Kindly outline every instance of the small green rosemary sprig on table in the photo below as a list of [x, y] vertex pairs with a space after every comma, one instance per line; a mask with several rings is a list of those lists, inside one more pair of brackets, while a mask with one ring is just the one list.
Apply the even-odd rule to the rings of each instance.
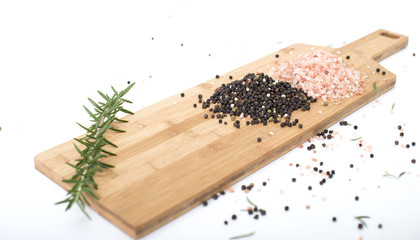
[[132, 112], [123, 108], [123, 103], [133, 103], [122, 97], [134, 86], [134, 82], [121, 92], [118, 92], [112, 87], [114, 95], [111, 97], [98, 91], [99, 94], [106, 102], [96, 102], [89, 98], [88, 99], [94, 108], [94, 112], [83, 106], [86, 111], [89, 115], [93, 124], [88, 128], [78, 123], [77, 124], [87, 131], [86, 135], [74, 139], [84, 147], [83, 151], [76, 144], [72, 144], [80, 155], [80, 158], [75, 160], [77, 164], [65, 163], [75, 169], [75, 174], [69, 179], [65, 179], [62, 181], [74, 185], [67, 193], [68, 197], [64, 200], [55, 204], [60, 204], [67, 203], [66, 211], [70, 209], [75, 202], [90, 220], [90, 217], [85, 210], [85, 205], [90, 205], [85, 195], [88, 194], [96, 199], [100, 199], [94, 192], [98, 187], [93, 177], [96, 172], [102, 172], [102, 169], [107, 169], [115, 166], [99, 161], [103, 158], [109, 156], [117, 155], [103, 148], [106, 146], [118, 147], [103, 136], [107, 130], [118, 132], [125, 132], [124, 130], [118, 129], [111, 125], [114, 121], [121, 122], [127, 122], [129, 121], [117, 118], [117, 113], [121, 112], [132, 115]]

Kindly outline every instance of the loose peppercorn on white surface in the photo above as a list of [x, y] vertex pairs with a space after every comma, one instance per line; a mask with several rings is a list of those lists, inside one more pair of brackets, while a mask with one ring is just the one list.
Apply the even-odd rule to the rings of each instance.
[[394, 88], [346, 118], [347, 125], [337, 123], [281, 157], [188, 212], [144, 237], [145, 240], [166, 239], [228, 239], [239, 235], [247, 239], [417, 239], [420, 235], [420, 173], [418, 96], [420, 87], [419, 70], [420, 35], [418, 28], [420, 17], [414, 1], [353, 1], [343, 4], [336, 1], [190, 1], [186, 0], [166, 1], [25, 1], [1, 1], [0, 6], [0, 158], [2, 170], [0, 177], [0, 240], [33, 239], [55, 240], [84, 239], [132, 239], [126, 234], [89, 208], [90, 220], [76, 207], [65, 213], [63, 206], [53, 204], [65, 198], [66, 192], [55, 183], [36, 170], [33, 161], [35, 155], [83, 133], [77, 122], [88, 123], [88, 117], [81, 105], [89, 105], [87, 98], [96, 96], [96, 90], [107, 91], [111, 85], [121, 90], [131, 82], [137, 82], [127, 97], [135, 103], [126, 108], [136, 111], [173, 95], [179, 95], [189, 88], [295, 43], [301, 43], [338, 48], [381, 28], [408, 36], [410, 41], [406, 48], [379, 63], [398, 77]]

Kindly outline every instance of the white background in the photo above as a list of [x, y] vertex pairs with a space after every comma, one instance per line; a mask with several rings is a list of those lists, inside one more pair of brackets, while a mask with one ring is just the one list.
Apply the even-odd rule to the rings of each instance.
[[[168, 224], [148, 235], [143, 239], [227, 239], [233, 236], [254, 232], [253, 239], [420, 239], [420, 158], [416, 147], [408, 149], [392, 146], [395, 139], [404, 143], [419, 140], [418, 112], [419, 66], [419, 51], [418, 9], [412, 1], [143, 1], [0, 1], [0, 239], [131, 239], [127, 235], [93, 211], [87, 210], [94, 220], [90, 221], [76, 208], [64, 213], [64, 206], [53, 205], [65, 197], [65, 191], [34, 168], [34, 155], [84, 133], [74, 122], [87, 123], [88, 117], [81, 105], [88, 105], [87, 97], [97, 99], [96, 89], [109, 93], [111, 84], [118, 89], [126, 88], [128, 81], [137, 83], [128, 96], [135, 104], [126, 107], [135, 111], [224, 73], [297, 42], [323, 46], [339, 47], [381, 28], [409, 36], [409, 46], [380, 63], [398, 76], [395, 88], [345, 119], [359, 126], [358, 131], [337, 124], [331, 127], [339, 133], [326, 151], [317, 143], [317, 153], [297, 148], [232, 187], [235, 191], [210, 202], [208, 207], [199, 206]], [[325, 170], [336, 169], [337, 175], [321, 188], [319, 175], [303, 168], [290, 167], [288, 163], [299, 163], [304, 166], [315, 166], [312, 157], [323, 161]], [[267, 215], [256, 221], [240, 210], [249, 206], [245, 196], [267, 210]], [[372, 159], [350, 139], [362, 136], [365, 145], [371, 145], [375, 157]], [[368, 229], [359, 230], [354, 216], [368, 215]], [[240, 190], [240, 185], [252, 183], [257, 186], [247, 195]], [[383, 177], [386, 172], [395, 175], [406, 172], [399, 180]], [[396, 127], [403, 124], [405, 137], [400, 140]], [[238, 220], [223, 224], [233, 214], [237, 214]], [[268, 182], [267, 187], [261, 187], [262, 180]], [[314, 189], [310, 192], [305, 188], [311, 184]], [[416, 165], [409, 162], [414, 158], [418, 159]], [[295, 184], [290, 181], [292, 177], [299, 179]], [[290, 212], [283, 211], [286, 205], [290, 206]], [[339, 220], [335, 223], [331, 221], [333, 215]], [[361, 198], [357, 203], [353, 198], [357, 195]], [[383, 230], [376, 226], [383, 223]]]

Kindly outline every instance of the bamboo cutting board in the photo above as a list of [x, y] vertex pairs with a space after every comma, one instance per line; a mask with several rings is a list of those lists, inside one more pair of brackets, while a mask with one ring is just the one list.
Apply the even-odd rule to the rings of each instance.
[[[392, 88], [395, 84], [396, 76], [376, 62], [406, 47], [409, 39], [405, 36], [384, 30], [378, 30], [339, 49], [299, 44], [295, 44], [220, 76], [218, 79], [212, 79], [186, 91], [183, 98], [178, 94], [125, 117], [130, 123], [123, 123], [117, 128], [126, 129], [126, 133], [107, 133], [107, 138], [120, 147], [112, 150], [118, 156], [106, 158], [104, 161], [116, 167], [95, 176], [99, 187], [97, 194], [100, 200], [89, 198], [93, 209], [134, 238], [141, 237], [188, 211], [216, 193], [223, 190], [299, 145], [318, 132], [330, 126]], [[192, 105], [198, 101], [197, 95], [201, 93], [206, 100], [220, 84], [230, 82], [229, 75], [238, 80], [250, 72], [267, 72], [275, 63], [275, 53], [282, 60], [288, 60], [313, 49], [326, 49], [338, 55], [364, 75], [368, 76], [364, 94], [350, 97], [339, 105], [322, 106], [322, 100], [311, 104], [311, 111], [294, 111], [291, 119], [298, 118], [304, 127], [280, 128], [279, 124], [269, 123], [265, 126], [261, 124], [248, 126], [241, 124], [240, 130], [233, 127], [231, 122], [227, 125], [219, 124], [216, 119], [204, 119], [203, 115], [210, 112], [202, 108], [200, 103], [196, 109]], [[62, 178], [71, 178], [73, 169], [64, 163], [78, 157], [71, 140], [35, 156], [35, 168], [67, 190], [71, 186], [62, 182]], [[374, 71], [377, 67], [387, 72], [383, 75]], [[377, 91], [372, 87], [375, 81], [377, 86]], [[262, 139], [261, 143], [256, 142], [258, 137]], [[346, 60], [348, 54], [350, 59]]]

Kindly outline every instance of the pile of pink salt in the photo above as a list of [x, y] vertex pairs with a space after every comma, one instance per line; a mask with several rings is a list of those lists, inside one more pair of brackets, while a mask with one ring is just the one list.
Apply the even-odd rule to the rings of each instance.
[[329, 52], [322, 50], [315, 50], [299, 56], [296, 58], [285, 62], [277, 61], [278, 66], [272, 68], [268, 74], [275, 80], [291, 82], [293, 87], [297, 88], [301, 88], [311, 96], [316, 98], [320, 97], [325, 101], [339, 103], [350, 96], [363, 94], [363, 90], [365, 83], [365, 78], [362, 78], [360, 72], [355, 70], [339, 57]]

